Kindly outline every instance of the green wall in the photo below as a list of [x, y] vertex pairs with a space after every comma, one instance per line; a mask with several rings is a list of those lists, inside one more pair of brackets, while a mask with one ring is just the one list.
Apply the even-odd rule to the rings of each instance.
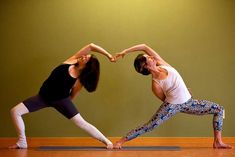
[[[145, 43], [154, 49], [181, 73], [187, 85], [193, 92], [195, 98], [206, 99], [222, 104], [226, 110], [226, 118], [224, 122], [223, 136], [235, 136], [234, 115], [235, 108], [234, 99], [235, 75], [234, 71], [235, 65], [235, 0], [230, 0], [95, 0], [0, 0], [0, 70], [1, 74], [0, 89], [1, 108], [0, 113], [0, 137], [15, 137], [16, 133], [10, 117], [9, 110], [15, 105], [26, 98], [37, 93], [42, 83], [47, 77], [53, 68], [72, 55], [83, 46], [92, 42], [101, 46], [113, 54], [136, 44]], [[138, 53], [129, 55], [114, 64], [102, 56], [97, 54], [101, 64], [101, 74], [97, 92], [89, 93], [83, 90], [75, 101], [77, 107], [83, 117], [98, 128], [107, 136], [121, 136], [131, 129], [149, 120], [160, 105], [160, 101], [151, 93], [151, 76], [144, 77], [134, 71], [133, 62]], [[34, 137], [69, 136], [88, 136], [86, 134], [53, 109], [45, 109], [24, 116], [28, 136]], [[195, 116], [183, 114], [178, 114], [155, 130], [142, 136], [170, 137], [193, 136], [213, 136], [212, 125], [212, 116]]]

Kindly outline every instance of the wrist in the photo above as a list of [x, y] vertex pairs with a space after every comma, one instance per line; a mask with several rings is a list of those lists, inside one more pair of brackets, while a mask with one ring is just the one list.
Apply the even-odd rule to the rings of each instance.
[[126, 49], [122, 52], [125, 52], [123, 53], [124, 55], [127, 54], [128, 50]]
[[123, 144], [124, 143], [129, 140], [125, 137], [121, 138], [123, 139], [120, 139], [119, 143]]
[[112, 55], [108, 54], [107, 56], [110, 60], [112, 57]]

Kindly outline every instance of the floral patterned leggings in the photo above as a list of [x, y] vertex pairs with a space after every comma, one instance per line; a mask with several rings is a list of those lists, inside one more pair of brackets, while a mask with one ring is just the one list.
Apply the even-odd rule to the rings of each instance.
[[214, 114], [213, 121], [213, 126], [214, 130], [220, 131], [222, 130], [223, 120], [223, 115], [224, 111], [223, 107], [215, 103], [206, 100], [202, 100], [190, 99], [188, 101], [182, 104], [172, 104], [165, 102], [164, 102], [153, 116], [147, 123], [142, 126], [138, 127], [135, 129], [129, 132], [126, 137], [127, 140], [130, 140], [136, 137], [152, 130], [168, 119], [175, 115], [175, 114], [180, 112], [184, 113], [197, 115]]

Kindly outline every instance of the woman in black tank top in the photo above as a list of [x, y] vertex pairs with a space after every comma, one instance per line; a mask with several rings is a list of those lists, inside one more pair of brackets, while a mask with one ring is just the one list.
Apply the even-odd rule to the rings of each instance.
[[17, 105], [11, 109], [11, 115], [15, 125], [17, 129], [18, 136], [18, 140], [16, 144], [9, 147], [13, 149], [20, 148], [27, 148], [27, 143], [26, 139], [24, 121], [23, 123], [22, 115], [31, 112], [37, 111], [43, 108], [48, 107], [53, 107], [62, 114], [69, 119], [74, 122], [77, 126], [81, 128], [87, 132], [92, 136], [105, 144], [107, 148], [113, 148], [112, 142], [107, 139], [99, 130], [87, 122], [83, 119], [78, 111], [75, 107], [71, 100], [74, 99], [78, 92], [84, 87], [88, 92], [92, 92], [96, 90], [99, 79], [100, 72], [98, 59], [93, 55], [88, 54], [90, 51], [97, 52], [106, 56], [112, 62], [116, 61], [108, 52], [99, 46], [92, 43], [87, 45], [77, 52], [77, 53], [55, 68], [44, 82], [40, 89], [38, 94], [25, 100]]

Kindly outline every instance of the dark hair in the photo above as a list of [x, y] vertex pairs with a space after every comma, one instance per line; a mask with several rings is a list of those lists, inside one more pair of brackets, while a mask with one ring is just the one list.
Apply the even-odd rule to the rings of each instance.
[[139, 73], [140, 73], [144, 75], [149, 75], [150, 73], [150, 71], [145, 67], [144, 66], [146, 63], [146, 57], [142, 56], [145, 54], [139, 54], [135, 59], [134, 64], [135, 70]]
[[88, 92], [92, 92], [96, 90], [98, 84], [100, 71], [100, 67], [98, 59], [94, 56], [96, 55], [91, 55], [90, 59], [89, 60], [86, 64], [79, 77], [81, 83], [85, 88]]

